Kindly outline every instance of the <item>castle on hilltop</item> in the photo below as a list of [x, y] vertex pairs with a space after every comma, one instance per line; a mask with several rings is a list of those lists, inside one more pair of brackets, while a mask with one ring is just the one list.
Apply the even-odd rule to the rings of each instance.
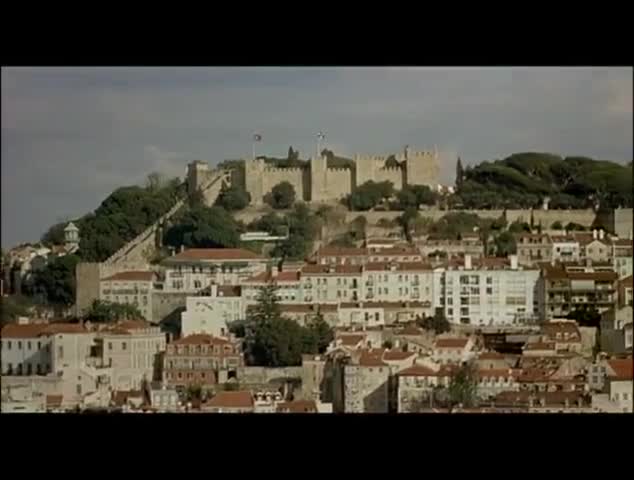
[[[252, 204], [259, 205], [263, 203], [265, 195], [271, 191], [273, 187], [282, 182], [289, 182], [295, 188], [296, 198], [308, 202], [323, 202], [336, 201], [348, 195], [358, 186], [368, 181], [380, 182], [389, 180], [398, 191], [407, 185], [425, 185], [435, 188], [439, 180], [439, 164], [437, 151], [412, 151], [407, 147], [400, 153], [393, 156], [399, 166], [387, 166], [389, 155], [384, 156], [355, 154], [353, 158], [354, 168], [329, 168], [326, 154], [311, 158], [307, 167], [289, 168], [280, 168], [272, 167], [262, 158], [245, 160], [244, 188], [250, 195]], [[203, 186], [213, 172], [205, 162], [194, 162], [188, 166], [188, 190], [194, 191]]]

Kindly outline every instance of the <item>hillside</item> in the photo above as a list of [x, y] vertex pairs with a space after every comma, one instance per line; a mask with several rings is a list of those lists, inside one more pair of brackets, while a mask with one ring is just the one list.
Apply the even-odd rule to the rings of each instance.
[[545, 153], [517, 153], [505, 159], [482, 163], [472, 168], [467, 168], [461, 178], [457, 178], [457, 203], [461, 203], [465, 208], [527, 208], [539, 206], [544, 197], [550, 197], [550, 208], [590, 208], [598, 202], [602, 208], [632, 207], [633, 201], [632, 166], [631, 161], [627, 166], [608, 161], [603, 161], [582, 157], [562, 157]]
[[[78, 227], [80, 231], [80, 247], [77, 255], [84, 261], [99, 262], [105, 260], [125, 244], [136, 237], [171, 208], [178, 199], [185, 195], [185, 184], [176, 178], [166, 181], [150, 176], [146, 187], [132, 186], [120, 187], [107, 197], [95, 211], [73, 221]], [[64, 237], [63, 230], [67, 222], [63, 222], [52, 226], [42, 237], [42, 243], [47, 244], [62, 244]]]

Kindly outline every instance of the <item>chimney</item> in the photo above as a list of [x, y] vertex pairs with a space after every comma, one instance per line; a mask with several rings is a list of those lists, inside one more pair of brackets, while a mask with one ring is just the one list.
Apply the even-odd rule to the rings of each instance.
[[185, 249], [184, 245], [181, 244], [179, 251], [179, 253], [182, 253]]
[[601, 240], [605, 239], [604, 238], [605, 233], [603, 229], [601, 228], [599, 231], [599, 239]]
[[596, 240], [598, 236], [597, 234], [597, 232], [598, 234], [597, 229], [593, 229], [593, 239], [595, 239]]
[[510, 255], [510, 257], [511, 269], [516, 270], [518, 269], [518, 256], [514, 254], [515, 255]]
[[472, 268], [471, 255], [469, 254], [465, 254], [464, 261], [464, 266], [465, 270], [469, 270]]

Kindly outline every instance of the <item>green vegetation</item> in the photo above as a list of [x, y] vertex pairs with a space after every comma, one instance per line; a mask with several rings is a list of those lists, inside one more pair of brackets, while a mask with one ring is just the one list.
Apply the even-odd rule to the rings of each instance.
[[179, 217], [174, 220], [174, 224], [164, 233], [163, 244], [176, 248], [183, 246], [187, 248], [226, 248], [237, 247], [239, 243], [239, 225], [227, 211], [220, 207], [212, 207], [198, 206], [177, 216]]
[[421, 185], [408, 185], [396, 194], [398, 202], [394, 206], [400, 210], [404, 210], [408, 208], [414, 208], [418, 209], [421, 205], [434, 205], [438, 199], [438, 195], [427, 186]]
[[456, 182], [457, 190], [456, 194], [464, 208], [527, 208], [539, 206], [544, 197], [550, 197], [550, 208], [586, 208], [594, 206], [598, 202], [603, 208], [628, 207], [633, 206], [632, 169], [631, 164], [627, 166], [607, 161], [600, 161], [582, 157], [572, 157], [564, 158], [554, 155], [542, 153], [519, 153], [502, 160], [491, 162], [483, 162], [475, 167], [466, 169], [462, 178]]
[[234, 327], [234, 333], [245, 333], [245, 356], [248, 364], [262, 366], [276, 367], [301, 365], [301, 354], [323, 353], [333, 337], [333, 332], [319, 314], [308, 326], [304, 327], [292, 320], [282, 316], [276, 294], [278, 288], [273, 285], [269, 285], [260, 289], [256, 306], [250, 311], [244, 325]]
[[250, 203], [250, 194], [242, 187], [237, 185], [233, 185], [230, 187], [222, 190], [216, 201], [216, 205], [222, 207], [228, 211], [236, 211], [244, 209]]
[[394, 190], [392, 182], [387, 181], [381, 182], [368, 181], [359, 186], [347, 197], [346, 202], [351, 210], [360, 211], [366, 211], [375, 207], [385, 200], [389, 198], [394, 194]]
[[563, 226], [561, 222], [560, 221], [556, 221], [552, 223], [551, 228], [551, 229], [556, 230], [562, 230], [563, 228]]
[[327, 168], [342, 168], [346, 169], [355, 170], [356, 166], [352, 159], [336, 156], [332, 151], [327, 149], [322, 149], [322, 155], [326, 155], [327, 159]]
[[91, 306], [90, 310], [85, 314], [85, 320], [97, 323], [110, 323], [122, 320], [140, 320], [144, 318], [141, 312], [133, 305], [95, 300]]
[[0, 297], [0, 328], [10, 323], [14, 323], [20, 316], [28, 316], [30, 313], [33, 306], [34, 306], [32, 301], [29, 297], [13, 295], [11, 296], [6, 296]]
[[450, 212], [442, 217], [430, 227], [430, 239], [451, 239], [455, 240], [460, 239], [462, 234], [472, 233], [481, 226], [482, 221], [476, 214], [461, 212]]
[[496, 256], [501, 257], [506, 257], [517, 252], [517, 248], [516, 239], [514, 235], [509, 231], [505, 231], [496, 236], [494, 243], [495, 245]]
[[450, 331], [451, 329], [450, 323], [446, 317], [442, 308], [437, 308], [433, 317], [426, 317], [418, 322], [420, 326], [426, 330], [433, 331], [437, 334], [445, 333]]
[[47, 263], [43, 269], [34, 272], [33, 279], [32, 293], [42, 293], [50, 304], [64, 306], [70, 306], [74, 303], [76, 286], [75, 275], [75, 268], [80, 259], [77, 255], [66, 255], [61, 257], [57, 257]]
[[569, 222], [566, 226], [565, 229], [569, 231], [584, 231], [588, 229], [582, 225], [573, 222]]
[[580, 326], [587, 327], [593, 327], [600, 328], [601, 315], [596, 308], [584, 305], [578, 307], [574, 310], [569, 313], [566, 318], [576, 321]]
[[477, 401], [476, 393], [477, 385], [476, 373], [474, 367], [470, 364], [463, 364], [453, 376], [447, 391], [449, 403], [451, 407], [460, 406], [466, 408], [474, 406]]
[[313, 242], [317, 235], [318, 226], [316, 217], [312, 215], [306, 204], [302, 203], [297, 203], [292, 211], [286, 215], [286, 221], [289, 231], [289, 238], [278, 245], [272, 250], [271, 255], [278, 258], [283, 262], [288, 259], [291, 260], [299, 260], [303, 259], [311, 252]]
[[291, 183], [284, 181], [273, 187], [271, 191], [265, 195], [264, 201], [270, 205], [275, 209], [288, 209], [294, 204], [296, 197], [296, 193], [294, 188]]

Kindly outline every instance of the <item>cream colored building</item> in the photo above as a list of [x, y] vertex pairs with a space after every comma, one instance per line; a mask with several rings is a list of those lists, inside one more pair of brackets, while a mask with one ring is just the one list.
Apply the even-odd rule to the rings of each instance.
[[160, 364], [161, 356], [166, 348], [166, 335], [162, 333], [159, 327], [154, 327], [145, 322], [137, 321], [124, 321], [108, 327], [98, 332], [96, 349], [100, 354], [103, 365], [113, 368], [113, 389], [118, 390], [127, 390], [138, 389], [144, 379], [150, 381], [160, 378]]
[[198, 333], [206, 333], [214, 336], [223, 337], [228, 334], [230, 322], [246, 319], [246, 304], [245, 299], [241, 294], [241, 287], [221, 286], [213, 284], [208, 289], [210, 295], [190, 296], [186, 298], [186, 310], [181, 313], [181, 333], [184, 337]]
[[132, 305], [139, 309], [145, 320], [151, 320], [152, 316], [152, 292], [154, 283], [157, 278], [155, 273], [150, 271], [124, 271], [103, 279], [100, 282], [100, 300], [116, 303]]
[[187, 249], [178, 254], [167, 258], [162, 264], [165, 269], [165, 280], [163, 284], [163, 290], [167, 292], [177, 292], [196, 293], [207, 288], [214, 283], [220, 285], [239, 285], [245, 280], [257, 274], [265, 271], [269, 262], [265, 257], [247, 250], [236, 248], [210, 248], [208, 249]]

